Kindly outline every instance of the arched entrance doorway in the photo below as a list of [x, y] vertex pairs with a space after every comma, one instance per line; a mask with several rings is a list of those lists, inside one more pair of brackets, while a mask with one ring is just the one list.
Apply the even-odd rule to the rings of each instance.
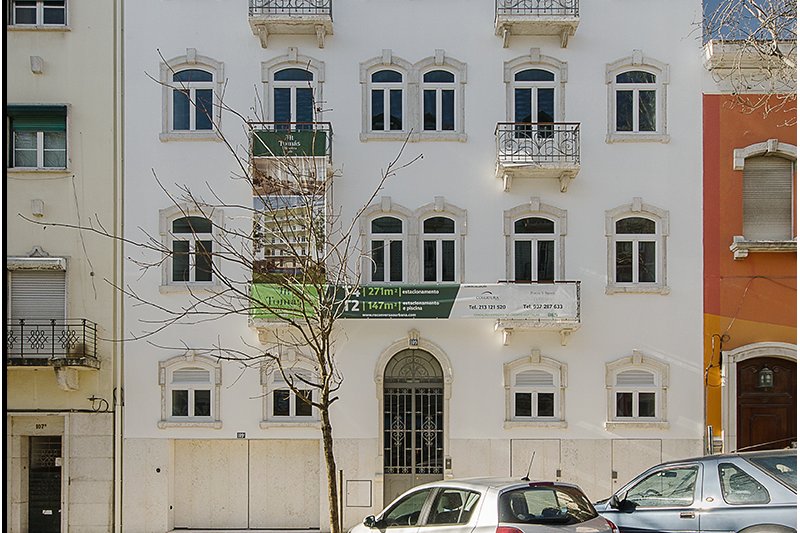
[[432, 354], [424, 350], [410, 348], [401, 351], [394, 355], [385, 367], [383, 385], [383, 446], [384, 468], [384, 502], [388, 502], [409, 488], [423, 483], [444, 479], [444, 381], [442, 367]]

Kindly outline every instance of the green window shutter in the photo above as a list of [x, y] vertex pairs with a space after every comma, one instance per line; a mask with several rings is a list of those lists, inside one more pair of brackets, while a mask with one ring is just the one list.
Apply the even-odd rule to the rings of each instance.
[[47, 132], [61, 132], [66, 131], [66, 120], [67, 110], [66, 106], [36, 105], [11, 105], [6, 108], [9, 117], [11, 121], [11, 127], [13, 131], [24, 132], [38, 131]]

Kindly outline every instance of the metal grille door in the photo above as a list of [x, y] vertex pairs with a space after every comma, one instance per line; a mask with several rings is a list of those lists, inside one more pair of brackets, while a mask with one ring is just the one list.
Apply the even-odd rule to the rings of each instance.
[[385, 503], [409, 488], [422, 483], [443, 479], [444, 427], [443, 379], [440, 365], [430, 354], [421, 350], [405, 350], [396, 355], [387, 366], [384, 384], [384, 445]]
[[61, 436], [36, 436], [30, 438], [29, 502], [29, 531], [41, 533], [60, 533], [61, 526]]

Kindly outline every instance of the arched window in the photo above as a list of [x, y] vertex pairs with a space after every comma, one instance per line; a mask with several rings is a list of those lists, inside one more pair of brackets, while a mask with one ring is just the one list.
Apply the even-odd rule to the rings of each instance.
[[515, 137], [531, 137], [535, 132], [540, 137], [551, 138], [553, 134], [553, 123], [555, 119], [555, 92], [556, 86], [555, 75], [550, 71], [538, 68], [528, 68], [514, 73], [514, 99], [513, 103], [515, 128]]
[[666, 424], [666, 392], [669, 385], [669, 366], [656, 359], [645, 356], [634, 350], [633, 355], [606, 364], [606, 385], [608, 393], [608, 418], [607, 427], [617, 424], [642, 423]]
[[607, 65], [606, 80], [609, 90], [609, 107], [608, 142], [633, 141], [648, 141], [669, 142], [666, 128], [666, 89], [669, 82], [669, 67], [661, 62], [643, 56], [641, 51], [635, 50], [631, 56]]
[[290, 353], [282, 358], [284, 366], [284, 373], [273, 363], [263, 365], [261, 373], [261, 382], [264, 392], [264, 418], [261, 424], [261, 428], [286, 424], [290, 425], [317, 424], [319, 420], [318, 412], [310, 402], [318, 400], [318, 377], [309, 358], [294, 353]]
[[370, 105], [371, 131], [403, 131], [404, 86], [403, 74], [394, 70], [385, 69], [371, 73], [371, 94]]
[[518, 206], [504, 213], [504, 231], [506, 238], [506, 251], [508, 259], [507, 279], [519, 282], [544, 282], [564, 279], [564, 237], [566, 233], [566, 211], [541, 203], [538, 198], [532, 198], [530, 203]]
[[429, 71], [423, 74], [422, 97], [423, 121], [423, 130], [428, 131], [454, 131], [456, 127], [456, 104], [455, 77], [453, 73], [445, 70], [438, 69]]
[[608, 240], [609, 267], [607, 293], [622, 292], [655, 292], [665, 294], [669, 292], [666, 282], [666, 238], [668, 234], [669, 217], [667, 212], [642, 203], [640, 198], [635, 198], [633, 203], [606, 212], [606, 232]]
[[423, 220], [423, 282], [456, 282], [456, 222], [451, 218], [444, 216], [432, 216]]
[[533, 350], [531, 355], [504, 364], [504, 377], [506, 393], [506, 427], [530, 425], [553, 425], [564, 426], [564, 406], [567, 371], [566, 365], [553, 359], [541, 356], [538, 350]]
[[173, 206], [160, 212], [160, 227], [164, 246], [170, 253], [164, 264], [164, 274], [162, 278], [162, 286], [212, 285], [217, 282], [215, 271], [220, 268], [220, 264], [215, 235], [221, 230], [222, 214], [218, 209], [208, 213], [202, 212], [188, 206]]
[[404, 282], [404, 222], [399, 218], [392, 216], [381, 216], [370, 221], [370, 250], [372, 267], [370, 281], [375, 282]]
[[314, 73], [306, 69], [295, 67], [290, 67], [276, 71], [273, 76], [272, 112], [273, 120], [278, 123], [298, 123], [295, 129], [311, 129], [311, 123], [315, 121], [314, 86]]
[[206, 356], [200, 356], [191, 352], [159, 363], [159, 379], [162, 395], [162, 417], [158, 427], [185, 426], [206, 426], [221, 427], [219, 416], [219, 396], [221, 380], [221, 367], [218, 361]]
[[223, 82], [224, 70], [222, 63], [210, 58], [198, 55], [196, 49], [186, 49], [186, 55], [174, 58], [161, 64], [160, 79], [163, 89], [163, 118], [161, 140], [165, 141], [176, 140], [220, 140], [214, 130], [219, 126], [221, 116], [221, 108], [219, 104], [220, 88]]

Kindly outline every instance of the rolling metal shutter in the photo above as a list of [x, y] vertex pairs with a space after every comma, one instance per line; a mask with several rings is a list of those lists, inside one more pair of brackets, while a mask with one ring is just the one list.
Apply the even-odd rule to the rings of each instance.
[[9, 304], [10, 320], [26, 319], [26, 321], [48, 321], [52, 319], [64, 321], [66, 313], [66, 272], [58, 270], [14, 270], [9, 272]]
[[765, 240], [772, 241], [792, 239], [792, 191], [794, 168], [794, 162], [780, 157], [752, 157], [745, 160], [743, 180], [743, 235], [749, 241]]

